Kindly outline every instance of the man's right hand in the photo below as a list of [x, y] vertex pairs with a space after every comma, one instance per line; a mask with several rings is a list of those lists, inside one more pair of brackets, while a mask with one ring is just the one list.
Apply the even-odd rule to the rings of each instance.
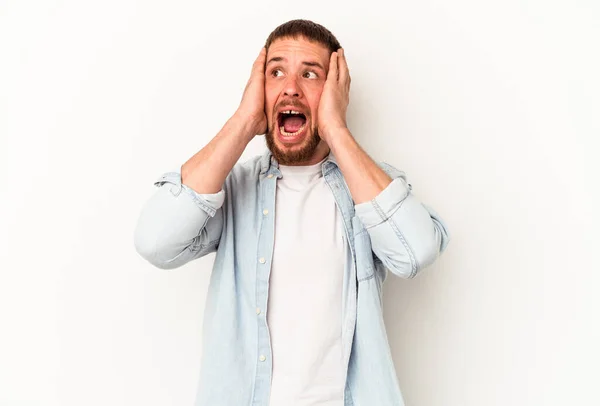
[[263, 47], [258, 57], [253, 64], [251, 75], [243, 94], [242, 100], [235, 114], [243, 122], [248, 125], [253, 135], [265, 134], [267, 130], [267, 118], [264, 110], [265, 102], [264, 87], [265, 89], [265, 74], [266, 48]]
[[248, 143], [257, 135], [267, 133], [267, 117], [264, 110], [265, 104], [265, 73], [266, 51], [264, 47], [252, 67], [252, 73], [244, 92], [240, 105], [234, 114], [225, 124], [216, 136], [198, 152], [182, 165], [181, 172], [182, 183], [201, 194], [213, 194], [222, 190], [226, 178], [242, 154]]

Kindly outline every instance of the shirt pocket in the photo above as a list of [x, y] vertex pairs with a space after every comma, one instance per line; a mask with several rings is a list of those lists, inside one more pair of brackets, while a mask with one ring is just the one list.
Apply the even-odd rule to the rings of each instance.
[[356, 216], [352, 218], [352, 220], [356, 260], [357, 276], [358, 283], [370, 279], [374, 276], [375, 269], [372, 252], [370, 235], [363, 225], [359, 218]]

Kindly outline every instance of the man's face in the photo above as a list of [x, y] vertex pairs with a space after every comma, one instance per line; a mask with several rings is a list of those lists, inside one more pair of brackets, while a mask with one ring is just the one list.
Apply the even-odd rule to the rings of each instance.
[[279, 163], [284, 165], [307, 164], [314, 156], [320, 144], [324, 143], [319, 136], [317, 130], [317, 113], [321, 95], [326, 79], [329, 66], [330, 52], [325, 46], [300, 38], [296, 39], [280, 38], [272, 43], [268, 49], [265, 76], [265, 110], [268, 122], [268, 128], [266, 136], [267, 145]]

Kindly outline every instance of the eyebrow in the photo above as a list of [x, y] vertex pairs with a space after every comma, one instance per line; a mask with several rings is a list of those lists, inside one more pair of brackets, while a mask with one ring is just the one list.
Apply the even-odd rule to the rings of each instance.
[[[303, 61], [302, 64], [308, 66], [313, 67], [317, 67], [324, 71], [325, 71], [324, 67], [318, 62], [312, 61]], [[268, 65], [273, 62], [277, 62], [286, 61], [286, 58], [280, 57], [274, 57], [270, 59], [269, 60], [266, 65]]]

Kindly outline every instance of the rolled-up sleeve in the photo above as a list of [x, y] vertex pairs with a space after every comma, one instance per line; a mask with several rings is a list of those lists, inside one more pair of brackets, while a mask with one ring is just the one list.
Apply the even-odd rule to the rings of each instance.
[[214, 194], [200, 194], [182, 183], [180, 172], [168, 172], [161, 176], [154, 184], [158, 189], [143, 206], [135, 228], [134, 239], [134, 244], [137, 251], [142, 257], [154, 265], [162, 269], [172, 269], [216, 250], [220, 239], [223, 221], [223, 216], [221, 208], [225, 199], [224, 189]]
[[433, 209], [422, 203], [411, 193], [412, 187], [407, 181], [405, 174], [390, 165], [383, 163], [379, 165], [392, 178], [392, 182], [372, 200], [355, 206], [356, 214], [369, 233], [373, 252], [392, 273], [405, 278], [412, 278], [421, 270], [432, 264], [444, 250], [449, 242], [450, 236], [446, 226], [441, 218]]

